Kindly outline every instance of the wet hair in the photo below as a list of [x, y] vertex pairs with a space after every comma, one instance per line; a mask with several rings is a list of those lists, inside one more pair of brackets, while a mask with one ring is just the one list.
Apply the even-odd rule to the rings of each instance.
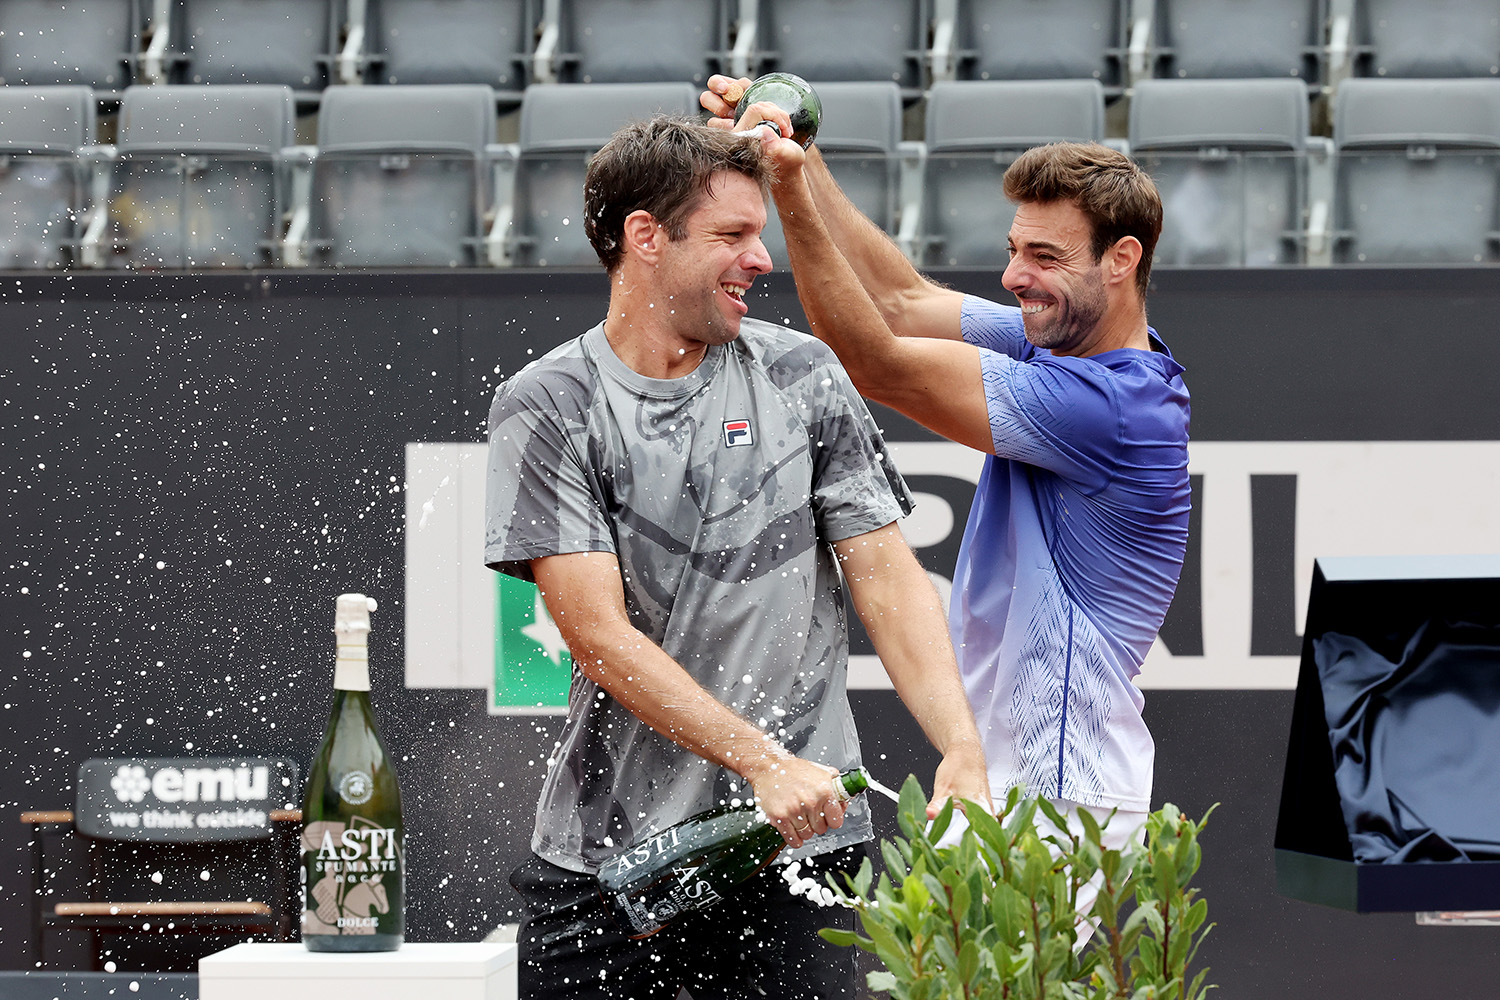
[[1006, 197], [1018, 203], [1070, 202], [1078, 207], [1092, 227], [1092, 251], [1096, 262], [1122, 237], [1133, 236], [1140, 242], [1143, 252], [1135, 274], [1137, 289], [1143, 301], [1146, 295], [1154, 250], [1162, 228], [1162, 203], [1152, 179], [1125, 154], [1098, 143], [1061, 142], [1034, 147], [1017, 158], [1005, 172], [1003, 184]]
[[612, 273], [624, 258], [623, 224], [638, 209], [649, 213], [673, 241], [686, 236], [685, 222], [708, 191], [713, 176], [725, 170], [754, 179], [766, 197], [774, 170], [770, 159], [762, 155], [759, 138], [739, 136], [686, 117], [659, 115], [621, 128], [591, 159], [585, 176], [585, 232], [602, 265]]

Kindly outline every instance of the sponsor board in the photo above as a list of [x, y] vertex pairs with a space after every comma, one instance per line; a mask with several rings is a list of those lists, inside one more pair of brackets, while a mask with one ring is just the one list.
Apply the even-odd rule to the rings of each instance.
[[[1500, 493], [1500, 442], [1205, 442], [1190, 446], [1194, 507], [1190, 545], [1176, 599], [1137, 683], [1144, 689], [1293, 689], [1314, 559], [1321, 557], [1377, 555], [1440, 555], [1500, 552], [1500, 520], [1491, 515], [1492, 498]], [[565, 703], [567, 680], [550, 644], [554, 630], [538, 626], [536, 605], [517, 597], [509, 615], [495, 574], [482, 565], [485, 450], [484, 444], [437, 443], [407, 445], [407, 684], [411, 687], [471, 687], [491, 690], [491, 712], [561, 711], [538, 703], [544, 696], [528, 682], [523, 697], [514, 697], [514, 674], [530, 661], [547, 679], [548, 695]], [[944, 597], [983, 458], [977, 452], [950, 442], [890, 441], [891, 455], [916, 494], [917, 508], [901, 525]], [[862, 636], [855, 637], [850, 666], [850, 688], [886, 689], [890, 682]]]
[[255, 758], [111, 758], [87, 760], [80, 766], [75, 824], [87, 836], [119, 840], [197, 842], [208, 840], [240, 840], [271, 835], [270, 812], [294, 807], [300, 797], [298, 766], [290, 760]]

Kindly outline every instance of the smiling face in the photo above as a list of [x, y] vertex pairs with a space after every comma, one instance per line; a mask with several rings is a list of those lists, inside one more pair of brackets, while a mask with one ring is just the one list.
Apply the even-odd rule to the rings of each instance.
[[1091, 249], [1093, 230], [1086, 215], [1069, 201], [1021, 203], [1009, 234], [1010, 260], [1003, 277], [1003, 286], [1017, 296], [1022, 312], [1026, 337], [1033, 345], [1062, 354], [1080, 354], [1089, 347], [1109, 307], [1104, 268]]
[[668, 309], [664, 322], [674, 335], [686, 341], [704, 345], [726, 343], [738, 336], [741, 320], [749, 311], [743, 297], [759, 274], [768, 273], [773, 264], [760, 238], [768, 217], [760, 186], [748, 176], [722, 170], [711, 177], [708, 189], [685, 222], [681, 239], [666, 239], [655, 272], [657, 307]]

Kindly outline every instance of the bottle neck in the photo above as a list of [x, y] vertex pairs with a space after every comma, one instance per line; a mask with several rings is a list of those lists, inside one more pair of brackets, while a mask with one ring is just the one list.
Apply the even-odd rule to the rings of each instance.
[[869, 774], [863, 767], [841, 773], [835, 780], [835, 791], [842, 793], [837, 796], [841, 801], [846, 800], [857, 794], [866, 790], [869, 785]]
[[368, 692], [370, 688], [367, 642], [362, 634], [357, 637], [340, 635], [335, 666], [334, 688], [338, 690]]

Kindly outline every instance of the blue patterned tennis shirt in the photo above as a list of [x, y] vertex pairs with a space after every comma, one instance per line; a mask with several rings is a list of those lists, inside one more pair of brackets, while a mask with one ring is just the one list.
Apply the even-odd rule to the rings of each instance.
[[1141, 715], [1144, 698], [1133, 683], [1163, 621], [1177, 584], [1186, 549], [1191, 498], [1188, 471], [1189, 399], [1181, 367], [1151, 331], [1153, 350], [1121, 349], [1086, 357], [1058, 357], [1027, 342], [1019, 309], [970, 296], [963, 301], [963, 339], [979, 347], [995, 455], [985, 460], [955, 570], [950, 624], [966, 688], [983, 736], [995, 795], [1019, 783], [1035, 794], [1104, 808], [1149, 809], [1155, 746]]

